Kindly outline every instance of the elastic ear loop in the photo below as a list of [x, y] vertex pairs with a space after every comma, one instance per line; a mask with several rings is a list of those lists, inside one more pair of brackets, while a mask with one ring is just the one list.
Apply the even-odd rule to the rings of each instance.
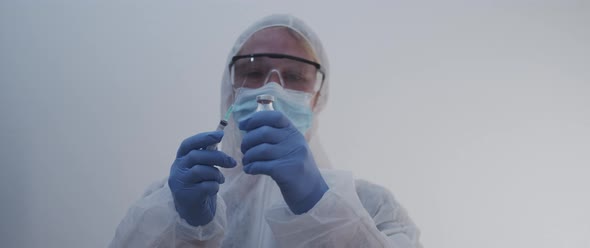
[[239, 87], [236, 87], [235, 82], [235, 66], [232, 66], [230, 72], [230, 78], [232, 87], [232, 91], [233, 95], [232, 96], [233, 100], [231, 105], [230, 103], [230, 107], [233, 107], [237, 99], [237, 95], [238, 95], [240, 89], [243, 88], [244, 81]]
[[318, 93], [323, 85], [324, 81], [324, 75], [321, 71], [317, 70], [316, 75], [316, 82], [314, 86], [313, 93], [314, 95]]

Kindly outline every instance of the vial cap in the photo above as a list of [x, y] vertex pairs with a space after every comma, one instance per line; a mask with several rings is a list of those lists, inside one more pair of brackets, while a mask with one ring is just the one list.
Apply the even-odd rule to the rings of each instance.
[[265, 94], [263, 95], [258, 95], [256, 98], [258, 102], [262, 101], [267, 102], [265, 101], [270, 101], [274, 102], [275, 99], [274, 96]]

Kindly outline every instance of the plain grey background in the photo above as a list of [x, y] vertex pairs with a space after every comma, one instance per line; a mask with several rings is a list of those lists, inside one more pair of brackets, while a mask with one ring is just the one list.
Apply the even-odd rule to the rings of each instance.
[[228, 51], [239, 33], [258, 18], [273, 13], [291, 13], [305, 20], [320, 35], [331, 59], [332, 89], [327, 109], [321, 116], [320, 136], [334, 166], [388, 187], [405, 207], [422, 231], [422, 243], [427, 247], [590, 247], [590, 24], [590, 5], [588, 1], [413, 1], [304, 2], [195, 1], [0, 1], [0, 136], [1, 238], [2, 247], [106, 247], [125, 212], [151, 182], [166, 177], [180, 141], [189, 135], [213, 129], [218, 121], [219, 83]]

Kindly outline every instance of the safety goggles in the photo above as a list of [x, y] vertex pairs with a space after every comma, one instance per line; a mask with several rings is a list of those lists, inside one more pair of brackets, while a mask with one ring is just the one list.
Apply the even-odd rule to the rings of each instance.
[[240, 55], [232, 57], [231, 63], [229, 64], [231, 76], [232, 84], [234, 88], [238, 88], [242, 87], [255, 89], [262, 86], [278, 77], [278, 83], [286, 89], [301, 91], [314, 94], [320, 90], [324, 81], [325, 75], [319, 63], [308, 60], [302, 58], [284, 54], [268, 53], [257, 53], [259, 54]]

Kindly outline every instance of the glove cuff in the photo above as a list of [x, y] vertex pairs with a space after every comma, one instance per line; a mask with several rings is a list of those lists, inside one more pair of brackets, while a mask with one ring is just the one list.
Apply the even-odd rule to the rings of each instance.
[[320, 200], [329, 188], [327, 184], [320, 174], [319, 179], [320, 180], [316, 180], [316, 184], [313, 191], [305, 197], [299, 201], [294, 203], [288, 203], [289, 208], [294, 214], [298, 215], [303, 214], [307, 212], [315, 206]]

